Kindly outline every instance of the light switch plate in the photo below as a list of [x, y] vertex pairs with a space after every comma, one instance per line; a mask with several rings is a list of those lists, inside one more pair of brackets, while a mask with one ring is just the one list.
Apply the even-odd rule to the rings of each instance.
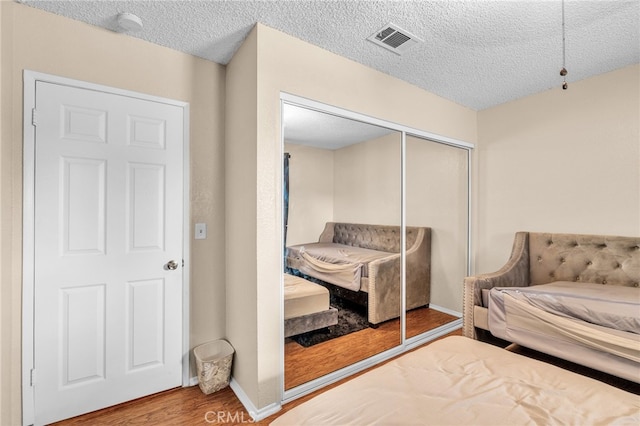
[[196, 223], [195, 226], [195, 239], [206, 239], [207, 229], [206, 223]]

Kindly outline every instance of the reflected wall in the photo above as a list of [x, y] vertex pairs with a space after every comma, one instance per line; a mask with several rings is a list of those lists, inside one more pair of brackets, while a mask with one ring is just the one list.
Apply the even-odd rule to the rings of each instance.
[[406, 187], [406, 226], [423, 226], [431, 228], [431, 241], [430, 312], [423, 313], [430, 319], [415, 320], [411, 317], [419, 314], [410, 310], [407, 316], [407, 337], [412, 337], [428, 331], [438, 324], [442, 325], [457, 318], [462, 309], [462, 284], [464, 277], [468, 275], [468, 212], [469, 208], [468, 167], [469, 150], [437, 142], [411, 135], [406, 135], [405, 183]]

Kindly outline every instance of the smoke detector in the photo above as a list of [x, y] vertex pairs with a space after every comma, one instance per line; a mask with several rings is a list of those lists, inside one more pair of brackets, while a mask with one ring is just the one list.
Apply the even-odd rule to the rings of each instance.
[[408, 49], [417, 44], [423, 42], [423, 40], [394, 24], [389, 23], [366, 39], [399, 55], [405, 53]]
[[143, 26], [142, 20], [137, 16], [135, 14], [123, 12], [118, 14], [117, 18], [117, 22], [119, 27], [122, 31], [126, 31], [135, 32], [142, 30]]

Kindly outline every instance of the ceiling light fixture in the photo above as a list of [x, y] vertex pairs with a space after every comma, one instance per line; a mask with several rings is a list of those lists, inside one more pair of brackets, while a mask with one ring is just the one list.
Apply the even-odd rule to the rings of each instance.
[[562, 69], [560, 70], [560, 74], [563, 78], [562, 90], [566, 90], [568, 87], [566, 80], [566, 76], [568, 72], [566, 68], [566, 52], [565, 29], [565, 2], [566, 1], [562, 0], [562, 61], [563, 59], [562, 65]]
[[117, 15], [117, 22], [119, 26], [122, 30], [127, 31], [136, 32], [142, 30], [143, 26], [141, 19], [134, 14], [124, 12]]

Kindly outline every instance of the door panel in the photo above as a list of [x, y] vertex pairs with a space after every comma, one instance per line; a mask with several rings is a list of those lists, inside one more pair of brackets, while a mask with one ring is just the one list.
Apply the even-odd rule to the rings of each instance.
[[162, 365], [164, 358], [163, 354], [164, 342], [163, 329], [165, 316], [164, 307], [165, 284], [162, 279], [128, 282], [129, 291], [128, 296], [127, 328], [129, 333], [129, 358], [128, 371]]
[[60, 290], [61, 334], [62, 344], [60, 349], [63, 372], [61, 380], [64, 387], [104, 380], [105, 376], [105, 284], [97, 285], [78, 286]]
[[35, 196], [34, 297], [34, 364], [37, 378], [34, 388], [36, 424], [48, 423], [182, 385], [182, 269], [170, 270], [165, 265], [172, 259], [181, 264], [183, 248], [183, 108], [174, 105], [43, 82], [36, 82]]
[[62, 185], [60, 189], [62, 198], [62, 211], [61, 218], [62, 239], [64, 255], [97, 254], [104, 254], [106, 229], [105, 217], [106, 195], [106, 164], [104, 160], [73, 158], [66, 158], [62, 157]]
[[128, 197], [129, 231], [130, 251], [146, 250], [155, 251], [160, 251], [164, 249], [164, 207], [165, 203], [164, 194], [165, 178], [164, 180], [165, 171], [163, 165], [145, 164], [129, 164], [128, 177]]

